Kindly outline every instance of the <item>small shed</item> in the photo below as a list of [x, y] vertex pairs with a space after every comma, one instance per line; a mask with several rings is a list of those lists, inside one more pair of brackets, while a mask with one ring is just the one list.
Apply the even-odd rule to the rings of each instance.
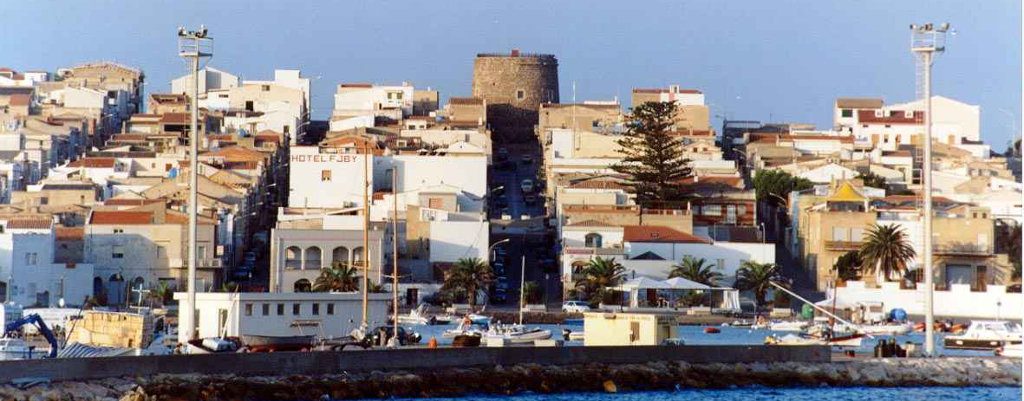
[[657, 314], [617, 313], [584, 313], [584, 346], [622, 346], [633, 345], [640, 346], [661, 345], [668, 339], [679, 338], [679, 325], [674, 316]]

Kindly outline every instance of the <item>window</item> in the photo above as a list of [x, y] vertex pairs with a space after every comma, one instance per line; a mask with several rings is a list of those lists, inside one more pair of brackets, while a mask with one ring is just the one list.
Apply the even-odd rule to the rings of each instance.
[[332, 180], [332, 171], [330, 170], [322, 170], [321, 175], [321, 181], [324, 182], [328, 182]]
[[48, 203], [48, 197], [43, 197], [39, 198], [40, 205], [47, 205]]
[[283, 303], [279, 303], [276, 305], [276, 309], [277, 315], [281, 316], [284, 315], [284, 305]]
[[853, 117], [853, 110], [851, 109], [842, 109], [841, 112], [841, 116], [844, 118], [849, 118]]
[[269, 91], [270, 89], [270, 85], [262, 85], [262, 91]]
[[849, 241], [848, 232], [847, 227], [832, 227], [832, 241]]
[[253, 101], [246, 101], [245, 104], [245, 109], [248, 111], [253, 111], [254, 109], [254, 105]]
[[25, 256], [25, 264], [31, 266], [36, 265], [37, 263], [37, 253], [32, 252], [34, 253], [26, 253]]
[[851, 241], [858, 242], [860, 242], [864, 240], [864, 231], [866, 231], [862, 228], [852, 228], [851, 231]]
[[160, 259], [165, 259], [168, 257], [167, 252], [167, 248], [168, 242], [166, 241], [160, 241], [156, 243], [157, 251], [157, 258]]
[[270, 305], [269, 303], [265, 303], [261, 305], [262, 313], [263, 316], [268, 316], [270, 313]]
[[635, 342], [639, 340], [640, 332], [640, 322], [630, 322], [630, 342]]
[[516, 93], [516, 99], [519, 100], [523, 100], [525, 97], [525, 91], [523, 90], [517, 90]]
[[590, 233], [585, 236], [585, 246], [589, 248], [600, 248], [602, 245], [602, 235], [595, 233]]
[[253, 310], [253, 305], [250, 303], [246, 303], [245, 306], [245, 315], [248, 316], [252, 316]]
[[292, 314], [296, 316], [300, 315], [301, 311], [301, 304], [298, 303], [294, 303], [292, 307]]
[[328, 303], [327, 306], [327, 315], [334, 315], [335, 308], [335, 304], [333, 303]]
[[206, 253], [206, 246], [202, 245], [198, 245], [200, 246], [197, 246], [197, 258], [202, 259], [205, 257]]
[[316, 316], [319, 315], [320, 308], [320, 304], [318, 303], [313, 303], [312, 306], [312, 315]]
[[114, 259], [120, 259], [124, 258], [124, 251], [123, 246], [119, 245], [113, 245], [111, 250], [112, 256], [110, 256]]
[[722, 212], [721, 205], [704, 205], [703, 208], [703, 215], [710, 216], [721, 216]]

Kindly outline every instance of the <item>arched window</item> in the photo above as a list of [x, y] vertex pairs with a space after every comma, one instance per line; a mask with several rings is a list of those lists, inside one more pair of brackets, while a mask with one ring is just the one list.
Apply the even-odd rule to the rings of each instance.
[[363, 260], [363, 247], [357, 247], [352, 250], [352, 262], [354, 266], [358, 266], [358, 263], [361, 263]]
[[345, 265], [349, 264], [350, 259], [350, 253], [348, 249], [344, 246], [340, 246], [333, 249], [332, 255], [332, 263]]
[[301, 269], [302, 263], [301, 248], [295, 246], [291, 246], [286, 249], [286, 254], [285, 267], [288, 269]]
[[294, 292], [298, 293], [303, 292], [311, 292], [311, 282], [306, 279], [301, 279], [296, 281], [294, 285]]
[[595, 233], [590, 233], [585, 236], [585, 246], [591, 248], [602, 248], [602, 235]]
[[315, 246], [311, 246], [305, 250], [304, 265], [303, 269], [321, 269], [322, 257], [321, 249]]

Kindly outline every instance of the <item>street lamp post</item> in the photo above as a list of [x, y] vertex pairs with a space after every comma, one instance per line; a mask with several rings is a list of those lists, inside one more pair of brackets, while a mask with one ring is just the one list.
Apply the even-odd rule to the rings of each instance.
[[197, 244], [197, 220], [198, 198], [197, 194], [198, 178], [198, 144], [199, 140], [198, 127], [198, 72], [201, 59], [212, 57], [213, 45], [212, 38], [207, 37], [207, 29], [202, 24], [198, 31], [188, 31], [181, 27], [178, 28], [178, 42], [179, 56], [185, 59], [190, 59], [192, 79], [191, 86], [192, 91], [190, 105], [191, 116], [190, 137], [190, 163], [189, 202], [188, 206], [189, 218], [189, 242], [187, 290], [187, 307], [179, 310], [181, 330], [184, 342], [191, 340], [195, 337], [196, 322], [194, 318], [196, 297], [195, 293], [196, 271], [198, 259]]
[[932, 131], [931, 68], [933, 60], [933, 54], [937, 52], [942, 53], [945, 49], [945, 36], [949, 28], [949, 23], [943, 23], [937, 29], [931, 23], [923, 25], [911, 24], [911, 50], [918, 58], [918, 67], [923, 75], [923, 99], [925, 104], [924, 123], [925, 127], [924, 138], [923, 194], [924, 202], [923, 218], [924, 234], [923, 248], [924, 255], [923, 259], [926, 291], [925, 296], [925, 354], [930, 357], [935, 356], [934, 341], [934, 316], [933, 312], [934, 304], [933, 266], [932, 209], [932, 172], [931, 135]]

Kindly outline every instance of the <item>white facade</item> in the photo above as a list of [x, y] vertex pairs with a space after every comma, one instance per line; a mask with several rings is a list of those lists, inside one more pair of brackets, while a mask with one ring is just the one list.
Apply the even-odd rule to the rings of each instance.
[[430, 262], [455, 262], [462, 258], [477, 258], [483, 260], [488, 260], [487, 249], [489, 245], [489, 222], [485, 219], [478, 221], [431, 221], [430, 226]]
[[[760, 263], [776, 263], [775, 256], [775, 247], [773, 243], [750, 243], [717, 241], [713, 244], [685, 243], [669, 243], [627, 242], [624, 247], [624, 252], [631, 259], [648, 252], [654, 253], [672, 263], [679, 263], [685, 256], [691, 256], [698, 259], [702, 258], [706, 259], [706, 263], [715, 265], [714, 270], [722, 275], [721, 285], [732, 285], [736, 278], [736, 272], [744, 261], [754, 261]], [[668, 274], [671, 269], [671, 264], [667, 270], [662, 270], [664, 264], [652, 264], [655, 269], [641, 269], [635, 274], [660, 279], [668, 278]], [[642, 268], [642, 264], [631, 266], [635, 269]]]
[[360, 116], [353, 116], [335, 119], [332, 119], [329, 123], [330, 131], [343, 131], [351, 129], [366, 127], [375, 127], [375, 119], [373, 115], [362, 115]]
[[[234, 75], [212, 67], [207, 67], [199, 71], [198, 78], [199, 87], [198, 92], [202, 94], [215, 90], [233, 88], [239, 86], [240, 81], [238, 77]], [[178, 94], [191, 94], [192, 90], [190, 86], [191, 82], [191, 74], [187, 74], [171, 81], [171, 93]]]
[[335, 95], [334, 114], [347, 116], [370, 115], [375, 115], [378, 111], [388, 109], [401, 109], [403, 119], [413, 114], [413, 103], [414, 87], [406, 83], [400, 86], [380, 86], [358, 87], [347, 86], [343, 84], [338, 86], [338, 90]]
[[833, 182], [837, 180], [850, 179], [856, 178], [860, 174], [855, 170], [851, 169], [835, 164], [828, 164], [817, 168], [798, 173], [796, 176], [807, 179], [813, 183], [820, 184]]
[[244, 85], [271, 84], [285, 87], [302, 91], [304, 95], [305, 102], [304, 107], [308, 107], [311, 105], [310, 100], [310, 95], [311, 91], [310, 87], [311, 79], [301, 77], [301, 70], [296, 70], [274, 69], [274, 81], [247, 80], [243, 82]]
[[54, 263], [55, 245], [53, 227], [44, 229], [5, 229], [0, 235], [0, 282], [5, 283], [6, 299], [25, 306], [42, 305], [56, 305], [59, 299], [64, 298], [69, 305], [81, 305], [87, 296], [92, 295], [93, 264], [84, 263]]
[[[1024, 315], [1024, 300], [1021, 293], [1006, 293], [1006, 286], [988, 285], [986, 292], [972, 292], [969, 284], [953, 284], [948, 291], [934, 291], [934, 315], [943, 318], [976, 318], [1020, 320]], [[836, 292], [838, 302], [845, 304], [854, 304], [858, 302], [882, 302], [885, 314], [896, 308], [900, 308], [913, 315], [924, 315], [925, 287], [919, 283], [917, 289], [901, 289], [899, 283], [893, 282], [881, 283], [881, 288], [868, 288], [864, 282], [856, 281], [848, 281], [845, 287], [837, 287]]]
[[[314, 335], [320, 339], [345, 338], [353, 330], [359, 327], [362, 321], [362, 293], [196, 293], [197, 326], [199, 338], [248, 335], [285, 336]], [[387, 324], [388, 306], [392, 294], [369, 294], [367, 321], [371, 328]], [[173, 295], [181, 304], [180, 308], [187, 308], [187, 294], [179, 292]], [[179, 330], [179, 341], [186, 341], [185, 330]]]

